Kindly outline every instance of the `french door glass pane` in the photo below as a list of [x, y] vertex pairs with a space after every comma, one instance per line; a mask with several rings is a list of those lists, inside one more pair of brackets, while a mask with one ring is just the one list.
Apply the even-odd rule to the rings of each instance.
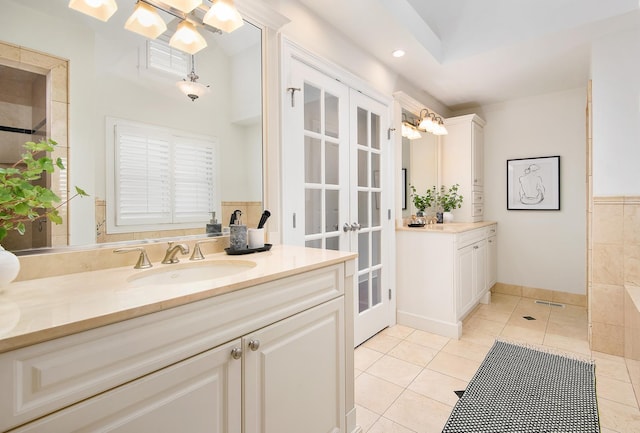
[[371, 226], [374, 227], [380, 226], [381, 222], [380, 219], [381, 213], [380, 204], [381, 192], [372, 192], [371, 213]]
[[369, 186], [368, 177], [369, 172], [368, 167], [368, 152], [365, 150], [358, 150], [358, 186], [366, 187]]
[[305, 83], [304, 88], [304, 126], [305, 130], [319, 133], [321, 130], [321, 121], [320, 117], [321, 111], [320, 105], [321, 99], [321, 91], [320, 89], [309, 84]]
[[322, 209], [322, 197], [321, 190], [315, 189], [305, 189], [305, 235], [316, 234], [321, 233]]
[[339, 169], [340, 165], [339, 156], [339, 144], [327, 141], [325, 144], [325, 184], [338, 185], [340, 181], [339, 176]]
[[368, 111], [362, 108], [358, 107], [357, 112], [357, 144], [364, 146], [369, 146], [368, 142], [368, 138], [367, 123]]
[[339, 120], [338, 99], [337, 97], [328, 93], [325, 93], [325, 135], [336, 138], [340, 137], [339, 136]]
[[318, 139], [310, 137], [305, 137], [305, 150], [304, 154], [305, 166], [305, 183], [321, 183], [321, 167], [319, 163], [321, 156], [321, 141]]
[[372, 112], [371, 117], [371, 147], [374, 149], [380, 149], [380, 116]]
[[362, 275], [358, 277], [359, 282], [358, 285], [358, 307], [360, 313], [367, 310], [369, 307], [369, 284], [368, 277], [369, 277], [368, 273]]
[[335, 190], [325, 190], [325, 199], [326, 197], [325, 206], [326, 211], [325, 220], [325, 232], [333, 232], [338, 230], [339, 226], [339, 191]]
[[308, 240], [305, 242], [305, 246], [311, 248], [316, 248], [321, 249], [322, 247], [322, 241], [321, 239], [318, 239], [314, 240]]
[[371, 265], [373, 266], [381, 264], [381, 231], [376, 230], [371, 232], [372, 252], [372, 256]]
[[340, 237], [337, 236], [333, 237], [327, 237], [326, 240], [326, 249], [329, 250], [339, 250], [339, 238]]
[[372, 182], [371, 186], [375, 188], [380, 188], [380, 155], [372, 152], [371, 155], [371, 176]]
[[371, 305], [373, 306], [381, 303], [382, 299], [382, 292], [381, 277], [382, 269], [375, 269], [371, 274], [371, 281], [372, 291], [371, 295], [372, 301]]
[[361, 228], [365, 228], [369, 227], [369, 220], [368, 216], [369, 204], [369, 191], [358, 191], [358, 221], [361, 226]]
[[363, 233], [358, 233], [358, 254], [359, 270], [363, 270], [369, 268], [369, 232]]

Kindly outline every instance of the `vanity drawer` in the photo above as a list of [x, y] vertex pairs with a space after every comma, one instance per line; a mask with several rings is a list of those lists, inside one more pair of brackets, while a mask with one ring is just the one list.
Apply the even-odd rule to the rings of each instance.
[[497, 235], [497, 227], [495, 224], [486, 228], [486, 238]]
[[461, 233], [457, 235], [456, 243], [457, 243], [456, 249], [463, 248], [467, 246], [482, 240], [486, 238], [485, 230], [481, 228]]
[[483, 205], [473, 204], [472, 209], [472, 217], [482, 217], [484, 214], [484, 207]]
[[0, 354], [0, 402], [0, 431], [4, 431], [115, 387], [200, 353], [344, 294], [345, 264], [341, 263], [228, 293], [166, 310]]
[[484, 193], [481, 191], [476, 191], [472, 192], [472, 203], [475, 204], [483, 204], [484, 202]]

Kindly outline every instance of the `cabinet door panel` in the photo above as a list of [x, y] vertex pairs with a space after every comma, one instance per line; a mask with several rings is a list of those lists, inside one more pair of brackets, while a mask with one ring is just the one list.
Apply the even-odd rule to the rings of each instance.
[[[345, 432], [344, 393], [345, 388], [344, 367], [345, 358], [344, 345], [344, 315], [343, 298], [338, 298], [244, 337], [245, 381], [244, 385], [245, 399], [245, 433], [312, 433]], [[251, 350], [251, 341], [259, 343], [259, 348]]]
[[458, 249], [457, 256], [457, 282], [456, 286], [458, 291], [457, 296], [458, 301], [457, 304], [458, 308], [457, 312], [457, 316], [459, 316], [469, 308], [474, 299], [473, 286], [475, 281], [473, 260], [474, 256], [474, 244]]
[[497, 280], [497, 238], [495, 235], [489, 237], [487, 242], [487, 289], [491, 289], [495, 284]]
[[474, 246], [474, 271], [475, 271], [474, 291], [473, 295], [474, 301], [477, 301], [481, 295], [485, 292], [486, 286], [486, 268], [487, 264], [486, 253], [487, 249], [485, 240], [475, 243]]
[[232, 347], [240, 347], [240, 340], [236, 340], [176, 364], [55, 413], [18, 429], [13, 432], [45, 433], [58, 432], [96, 432], [139, 433], [143, 432], [166, 433], [184, 432], [195, 433], [241, 433], [241, 361], [231, 358]]

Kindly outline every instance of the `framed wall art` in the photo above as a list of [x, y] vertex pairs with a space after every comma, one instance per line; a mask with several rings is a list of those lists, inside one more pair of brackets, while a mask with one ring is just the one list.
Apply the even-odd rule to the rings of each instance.
[[549, 156], [547, 157], [539, 157], [507, 160], [507, 210], [560, 210], [560, 156]]

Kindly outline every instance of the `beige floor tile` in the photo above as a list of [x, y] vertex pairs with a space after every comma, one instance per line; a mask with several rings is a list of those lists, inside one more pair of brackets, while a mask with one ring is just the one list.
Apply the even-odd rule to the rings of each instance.
[[368, 430], [369, 431], [365, 430], [366, 433], [415, 433], [414, 431], [400, 425], [386, 418], [382, 417]]
[[420, 330], [416, 330], [406, 338], [406, 340], [423, 346], [433, 348], [439, 350], [447, 344], [450, 339], [439, 335]]
[[638, 408], [634, 391], [631, 383], [629, 383], [606, 377], [601, 376], [596, 379], [597, 397], [606, 399], [629, 406], [636, 408]]
[[527, 328], [519, 326], [506, 326], [502, 332], [500, 336], [510, 340], [526, 343], [542, 345], [544, 340], [545, 333], [542, 331], [530, 328]]
[[490, 349], [490, 346], [482, 345], [461, 339], [462, 340], [452, 340], [441, 350], [444, 352], [472, 360], [482, 362]]
[[544, 337], [543, 345], [562, 350], [578, 354], [589, 357], [591, 356], [591, 351], [586, 338], [582, 339], [566, 337], [561, 335], [557, 335], [547, 332]]
[[573, 320], [582, 320], [586, 323], [588, 319], [588, 314], [586, 308], [572, 305], [565, 305], [565, 308], [560, 308], [552, 307], [550, 310], [550, 319], [558, 320], [562, 321]]
[[513, 311], [513, 308], [509, 307], [497, 307], [492, 304], [486, 305], [480, 305], [478, 309], [473, 313], [473, 317], [499, 322], [503, 324], [507, 322]]
[[358, 369], [354, 369], [354, 379], [358, 377], [363, 371]]
[[592, 355], [595, 361], [596, 367], [596, 377], [609, 377], [621, 381], [630, 383], [630, 378], [626, 366], [625, 360], [624, 358], [595, 351], [593, 351]]
[[586, 322], [577, 324], [569, 323], [563, 323], [555, 321], [549, 320], [547, 325], [546, 332], [549, 333], [566, 337], [587, 341], [588, 337], [588, 326]]
[[503, 329], [506, 329], [507, 327], [514, 326], [531, 330], [545, 332], [548, 322], [547, 318], [539, 318], [539, 316], [530, 316], [535, 318], [535, 320], [528, 320], [523, 317], [529, 317], [528, 315], [514, 313], [506, 324]]
[[407, 390], [397, 399], [385, 413], [384, 417], [393, 421], [418, 433], [441, 433], [442, 429], [448, 418], [452, 408], [449, 406], [409, 390]]
[[424, 369], [409, 386], [408, 389], [435, 400], [453, 407], [459, 399], [453, 391], [465, 390], [469, 382], [459, 379], [428, 369]]
[[388, 352], [388, 355], [411, 363], [419, 366], [424, 367], [434, 358], [438, 351], [435, 349], [407, 341], [403, 341]]
[[640, 433], [640, 411], [636, 408], [628, 406], [602, 398], [598, 399], [598, 405], [601, 427], [622, 433]]
[[449, 354], [445, 352], [439, 352], [433, 360], [428, 364], [427, 368], [465, 381], [469, 382], [482, 362], [471, 360], [454, 355]]
[[354, 356], [354, 367], [359, 370], [364, 371], [368, 368], [379, 359], [384, 355], [380, 352], [364, 346], [360, 346], [355, 349]]
[[364, 372], [355, 381], [355, 403], [366, 408], [372, 412], [382, 415], [403, 391], [403, 388], [399, 386]]
[[363, 343], [363, 346], [370, 349], [375, 350], [382, 353], [386, 353], [402, 341], [402, 339], [382, 334], [378, 334]]
[[471, 329], [463, 329], [463, 334], [460, 340], [463, 341], [467, 341], [478, 345], [482, 345], [491, 348], [496, 340], [496, 336], [488, 334], [484, 332]]
[[491, 320], [488, 320], [482, 317], [474, 316], [467, 323], [463, 325], [463, 333], [465, 328], [486, 333], [487, 334], [495, 336], [499, 335], [503, 329], [508, 319], [503, 322], [499, 322]]
[[363, 432], [369, 431], [373, 425], [377, 422], [380, 417], [380, 415], [373, 412], [361, 406], [356, 405], [356, 424], [362, 427]]
[[529, 315], [536, 318], [538, 320], [542, 320], [547, 321], [550, 315], [551, 309], [548, 305], [536, 304], [533, 299], [526, 298], [522, 298], [517, 305], [513, 311], [513, 315], [522, 316]]
[[521, 298], [518, 296], [511, 295], [499, 293], [492, 293], [491, 298], [491, 302], [489, 305], [497, 306], [501, 306], [506, 308], [510, 307], [512, 311], [519, 302]]
[[367, 369], [367, 373], [388, 381], [404, 388], [405, 388], [412, 382], [422, 369], [422, 367], [416, 365], [387, 355], [385, 355]]
[[415, 331], [414, 329], [406, 326], [396, 324], [396, 325], [384, 329], [381, 333], [385, 335], [397, 338], [404, 339], [408, 336]]

